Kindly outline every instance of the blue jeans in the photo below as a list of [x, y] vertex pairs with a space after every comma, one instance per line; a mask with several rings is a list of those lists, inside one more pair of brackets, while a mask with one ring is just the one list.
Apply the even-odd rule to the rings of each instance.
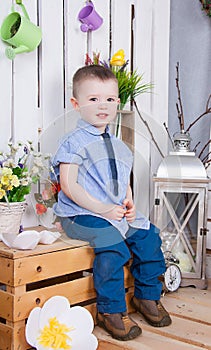
[[161, 248], [161, 240], [159, 235], [159, 231], [155, 226], [151, 224], [149, 230], [129, 228], [126, 239], [121, 236], [120, 232], [107, 221], [101, 218], [89, 215], [81, 215], [70, 218], [60, 218], [63, 228], [68, 236], [74, 239], [87, 240], [94, 249], [95, 255], [93, 267], [93, 273], [94, 283], [97, 295], [97, 308], [100, 313], [116, 313], [126, 311], [124, 279], [124, 272], [123, 268], [126, 262], [133, 256], [132, 264], [130, 268], [134, 279], [134, 283], [135, 287], [134, 294], [138, 299], [159, 300], [161, 295], [162, 285], [158, 278], [165, 270], [165, 263]]

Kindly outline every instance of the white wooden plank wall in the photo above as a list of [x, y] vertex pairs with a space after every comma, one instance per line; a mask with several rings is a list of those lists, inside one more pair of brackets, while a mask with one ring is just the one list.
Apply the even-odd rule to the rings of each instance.
[[[137, 101], [140, 110], [152, 129], [164, 154], [166, 155], [167, 145], [167, 137], [161, 125], [168, 120], [168, 77], [170, 0], [93, 0], [96, 10], [104, 19], [103, 25], [97, 30], [90, 33], [87, 41], [87, 34], [80, 31], [80, 23], [77, 18], [79, 12], [86, 2], [77, 0], [24, 0], [23, 2], [29, 14], [31, 21], [40, 25], [42, 29], [42, 42], [38, 49], [33, 52], [17, 55], [13, 62], [6, 58], [4, 52], [6, 46], [0, 39], [0, 104], [1, 126], [0, 149], [5, 149], [8, 140], [12, 137], [14, 141], [31, 139], [35, 144], [39, 143], [42, 151], [54, 153], [57, 147], [58, 139], [65, 133], [74, 127], [78, 116], [72, 109], [69, 101], [71, 94], [71, 80], [76, 69], [83, 65], [85, 60], [85, 55], [88, 49], [91, 56], [93, 51], [100, 52], [101, 59], [107, 60], [109, 56], [121, 48], [125, 50], [126, 56], [131, 62], [131, 18], [132, 4], [134, 8], [135, 18], [133, 22], [134, 41], [133, 68], [144, 74], [144, 81], [153, 81], [155, 85], [154, 93], [140, 96]], [[148, 215], [152, 209], [152, 185], [150, 180], [161, 158], [153, 144], [144, 125], [136, 114], [135, 139], [135, 196], [138, 209]], [[33, 196], [29, 196], [30, 205], [25, 216], [25, 226], [33, 225], [38, 222], [33, 209]], [[4, 0], [0, 5], [0, 24], [10, 12], [12, 0]], [[16, 6], [17, 11], [20, 7]]]
[[[207, 226], [208, 231], [207, 234], [207, 248], [211, 250], [211, 184], [209, 184], [208, 193], [208, 212], [207, 219], [208, 217]], [[211, 167], [209, 166], [207, 170], [208, 177], [211, 178]], [[211, 259], [210, 260], [211, 262]]]

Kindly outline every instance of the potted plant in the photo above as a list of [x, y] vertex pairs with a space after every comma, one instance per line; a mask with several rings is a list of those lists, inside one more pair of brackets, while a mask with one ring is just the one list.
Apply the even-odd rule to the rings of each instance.
[[43, 155], [39, 152], [36, 152], [31, 141], [24, 143], [19, 142], [16, 146], [12, 143], [8, 143], [9, 152], [0, 152], [0, 233], [18, 233], [23, 212], [25, 211], [26, 205], [25, 198], [31, 191], [32, 184], [36, 184], [40, 179], [44, 171], [50, 167], [48, 165], [49, 155]]

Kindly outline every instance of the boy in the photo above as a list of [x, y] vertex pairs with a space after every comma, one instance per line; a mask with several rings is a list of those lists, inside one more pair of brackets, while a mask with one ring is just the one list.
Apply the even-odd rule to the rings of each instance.
[[141, 334], [141, 328], [127, 315], [126, 308], [123, 267], [133, 253], [133, 261], [131, 266], [135, 287], [134, 296], [131, 302], [137, 311], [141, 312], [150, 324], [157, 327], [168, 326], [171, 322], [170, 316], [159, 301], [162, 287], [161, 282], [157, 279], [165, 270], [165, 262], [160, 248], [161, 242], [158, 230], [144, 217], [136, 212], [129, 181], [133, 158], [131, 152], [123, 142], [110, 134], [108, 125], [114, 121], [119, 101], [118, 94], [118, 83], [116, 77], [109, 69], [96, 65], [81, 67], [73, 76], [73, 96], [71, 100], [74, 109], [78, 111], [81, 117], [75, 130], [70, 133], [61, 144], [53, 160], [53, 165], [61, 187], [58, 198], [58, 203], [54, 206], [55, 213], [59, 216], [64, 230], [69, 237], [89, 241], [95, 252], [95, 258], [93, 266], [93, 275], [97, 298], [97, 320], [99, 325], [105, 329], [115, 338], [121, 340], [133, 339]]

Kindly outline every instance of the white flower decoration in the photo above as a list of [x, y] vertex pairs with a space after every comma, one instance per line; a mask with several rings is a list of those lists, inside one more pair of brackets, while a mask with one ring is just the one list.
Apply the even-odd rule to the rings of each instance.
[[71, 308], [67, 298], [60, 296], [54, 296], [45, 302], [42, 308], [37, 307], [32, 310], [27, 321], [26, 328], [26, 339], [29, 344], [38, 350], [70, 349], [73, 350], [96, 350], [98, 346], [97, 338], [92, 334], [94, 326], [93, 319], [89, 311], [84, 308], [79, 306], [75, 306]]

